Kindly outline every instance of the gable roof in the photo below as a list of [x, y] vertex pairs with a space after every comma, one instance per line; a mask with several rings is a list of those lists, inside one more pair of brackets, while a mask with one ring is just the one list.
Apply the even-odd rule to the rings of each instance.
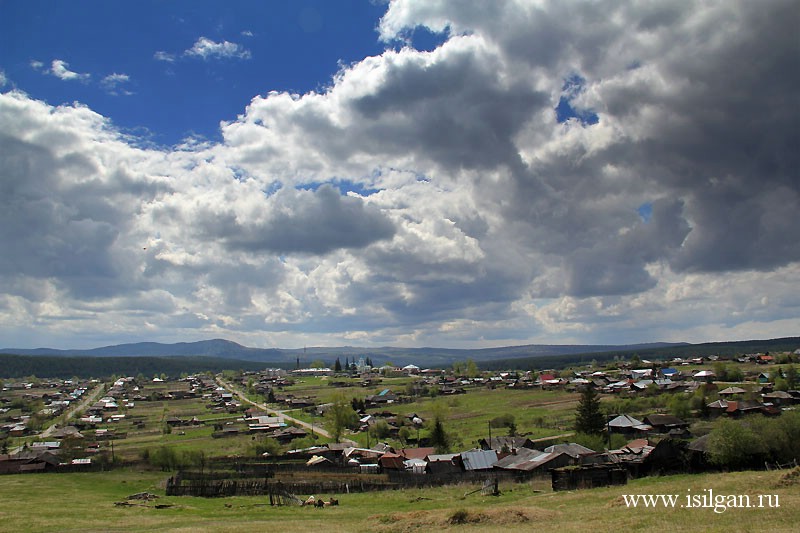
[[609, 422], [608, 423], [609, 428], [622, 429], [627, 429], [648, 430], [652, 428], [643, 422], [628, 415], [622, 415], [618, 416]]
[[719, 395], [724, 395], [743, 394], [747, 392], [746, 390], [740, 387], [735, 386], [731, 386], [718, 392]]
[[532, 448], [534, 443], [527, 437], [496, 436], [489, 439], [480, 439], [479, 443], [489, 449], [500, 450], [506, 446], [509, 450], [521, 448]]
[[688, 423], [675, 416], [667, 414], [652, 414], [645, 417], [644, 421], [651, 426], [664, 426], [679, 427], [688, 426]]
[[423, 447], [419, 448], [406, 448], [402, 449], [397, 453], [406, 460], [411, 459], [425, 459], [427, 456], [435, 454], [435, 447]]
[[595, 451], [576, 443], [571, 443], [567, 444], [559, 444], [550, 446], [544, 449], [544, 452], [560, 452], [565, 453], [573, 457], [578, 457], [584, 455], [590, 455], [596, 453]]

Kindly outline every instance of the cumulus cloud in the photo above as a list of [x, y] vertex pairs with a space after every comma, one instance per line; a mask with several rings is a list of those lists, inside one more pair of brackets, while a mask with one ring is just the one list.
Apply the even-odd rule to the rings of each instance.
[[69, 81], [73, 80], [80, 81], [86, 81], [92, 76], [87, 73], [80, 73], [69, 70], [69, 63], [59, 59], [54, 59], [51, 64], [51, 68], [48, 72], [52, 75], [62, 80]]
[[[407, 44], [341, 68], [325, 92], [301, 94], [274, 92], [254, 98], [236, 120], [222, 124], [222, 141], [164, 151], [134, 148], [100, 116], [81, 106], [53, 108], [19, 94], [0, 95], [4, 215], [0, 244], [14, 252], [1, 259], [0, 322], [19, 328], [32, 321], [91, 327], [107, 324], [137, 334], [143, 322], [175, 336], [226, 336], [254, 344], [297, 345], [298, 336], [324, 344], [356, 339], [373, 343], [474, 345], [510, 342], [620, 342], [664, 339], [697, 341], [796, 331], [799, 304], [789, 297], [800, 274], [800, 227], [794, 221], [800, 193], [798, 60], [792, 1], [671, 3], [487, 2], [393, 0], [378, 28], [386, 43], [405, 42], [414, 28], [425, 27], [446, 37], [435, 51], [417, 51]], [[201, 38], [184, 55], [205, 59], [250, 56], [240, 45]]]
[[251, 51], [238, 44], [224, 40], [221, 42], [216, 42], [208, 38], [201, 36], [193, 45], [191, 48], [186, 50], [184, 54], [191, 57], [197, 57], [205, 60], [226, 58], [249, 59], [251, 56]]

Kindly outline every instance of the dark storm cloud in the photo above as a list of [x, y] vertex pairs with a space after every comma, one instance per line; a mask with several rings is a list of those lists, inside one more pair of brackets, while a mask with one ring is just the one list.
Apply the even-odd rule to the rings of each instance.
[[411, 150], [418, 157], [428, 157], [445, 168], [454, 169], [461, 167], [484, 169], [505, 165], [519, 165], [513, 137], [534, 112], [548, 102], [548, 97], [523, 82], [504, 82], [498, 78], [496, 67], [500, 59], [487, 51], [469, 47], [448, 52], [446, 59], [428, 62], [403, 60], [402, 55], [387, 63], [383, 82], [378, 90], [354, 99], [350, 104], [356, 114], [360, 127], [355, 130], [354, 146], [370, 153], [396, 154]]
[[4, 251], [0, 259], [0, 272], [4, 277], [22, 274], [36, 278], [57, 278], [75, 294], [90, 298], [115, 292], [116, 279], [121, 269], [114, 257], [111, 249], [122, 227], [126, 224], [124, 215], [108, 204], [104, 198], [93, 194], [88, 196], [81, 186], [70, 187], [61, 182], [60, 175], [71, 172], [90, 173], [94, 170], [91, 163], [75, 153], [58, 158], [47, 148], [2, 135], [0, 141], [0, 245]]

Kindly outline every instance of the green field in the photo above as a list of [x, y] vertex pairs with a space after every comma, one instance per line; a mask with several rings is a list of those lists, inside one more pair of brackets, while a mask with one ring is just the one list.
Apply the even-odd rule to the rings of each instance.
[[[551, 493], [548, 478], [526, 483], [500, 485], [501, 496], [464, 495], [476, 487], [469, 485], [363, 494], [322, 494], [317, 497], [337, 497], [341, 505], [322, 509], [303, 507], [270, 507], [264, 497], [240, 497], [209, 499], [189, 497], [164, 497], [165, 473], [116, 470], [104, 473], [13, 475], [0, 478], [0, 528], [4, 531], [246, 531], [279, 529], [285, 533], [309, 531], [342, 532], [405, 532], [438, 530], [497, 531], [645, 531], [664, 530], [737, 532], [742, 531], [795, 532], [800, 521], [800, 470], [793, 477], [784, 472], [753, 472], [655, 477], [632, 481], [626, 486]], [[780, 508], [730, 508], [718, 514], [712, 508], [627, 508], [622, 494], [679, 494], [679, 506], [690, 492], [699, 494], [709, 489], [719, 495], [748, 495], [755, 502], [759, 494], [777, 496]], [[114, 505], [143, 490], [160, 496], [149, 502], [131, 500], [131, 506]]]
[[[435, 412], [445, 412], [447, 430], [455, 438], [457, 447], [474, 447], [480, 438], [488, 437], [489, 420], [509, 413], [514, 415], [518, 433], [538, 438], [562, 434], [571, 430], [574, 424], [574, 413], [579, 395], [571, 392], [557, 391], [543, 391], [539, 389], [517, 390], [503, 388], [491, 390], [484, 387], [467, 388], [467, 393], [453, 396], [418, 397], [409, 403], [395, 403], [367, 410], [371, 413], [389, 411], [400, 416], [416, 414], [426, 420], [433, 418]], [[378, 384], [368, 387], [331, 387], [327, 378], [305, 377], [282, 391], [300, 397], [311, 397], [319, 404], [333, 401], [338, 395], [348, 400], [376, 394], [386, 388], [402, 393], [409, 382], [416, 378], [385, 378]], [[324, 424], [324, 419], [298, 410], [288, 411], [294, 417], [320, 425]], [[366, 444], [366, 436], [348, 434], [346, 437]], [[493, 435], [505, 434], [503, 428], [493, 430]]]

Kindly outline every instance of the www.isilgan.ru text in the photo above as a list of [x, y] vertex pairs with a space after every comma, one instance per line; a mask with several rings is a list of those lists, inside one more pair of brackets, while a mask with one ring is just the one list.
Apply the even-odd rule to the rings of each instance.
[[716, 513], [720, 514], [731, 508], [763, 509], [780, 507], [779, 494], [761, 494], [757, 495], [737, 494], [717, 494], [711, 489], [706, 489], [700, 492], [692, 493], [689, 489], [685, 495], [677, 494], [628, 494], [622, 495], [623, 501], [628, 508], [691, 508], [698, 508], [711, 509]]

